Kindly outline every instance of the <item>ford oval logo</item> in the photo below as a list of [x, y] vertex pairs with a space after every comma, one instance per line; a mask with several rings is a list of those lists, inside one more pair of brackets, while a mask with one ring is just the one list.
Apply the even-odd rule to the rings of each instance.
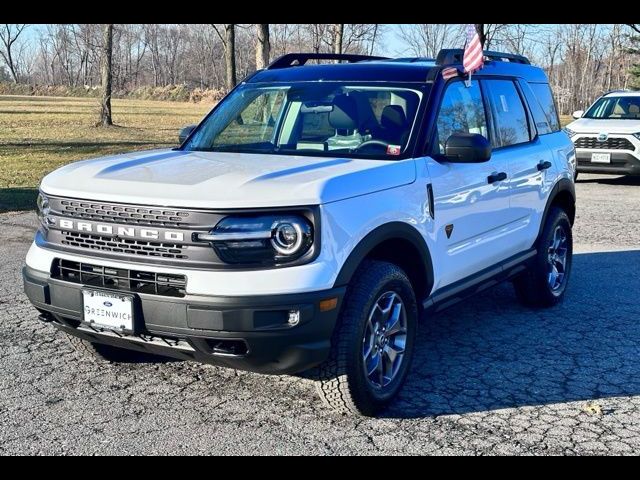
[[608, 138], [608, 133], [600, 133], [597, 138], [597, 139], [599, 142], [603, 142], [607, 140]]
[[110, 307], [114, 304], [110, 303], [112, 302], [106, 301], [102, 304], [106, 307]]

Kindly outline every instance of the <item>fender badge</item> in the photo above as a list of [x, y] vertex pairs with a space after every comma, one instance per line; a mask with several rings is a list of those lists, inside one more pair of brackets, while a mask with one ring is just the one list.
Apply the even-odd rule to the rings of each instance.
[[449, 224], [445, 226], [445, 232], [447, 236], [448, 240], [451, 236], [454, 228], [453, 224]]

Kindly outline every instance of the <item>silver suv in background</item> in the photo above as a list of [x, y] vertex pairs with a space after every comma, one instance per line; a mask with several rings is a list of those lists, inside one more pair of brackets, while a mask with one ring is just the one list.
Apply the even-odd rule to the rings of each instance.
[[576, 148], [577, 163], [577, 172], [595, 173], [640, 175], [640, 92], [620, 91], [612, 91], [599, 98], [585, 111], [580, 110], [573, 113], [575, 120], [565, 128]]

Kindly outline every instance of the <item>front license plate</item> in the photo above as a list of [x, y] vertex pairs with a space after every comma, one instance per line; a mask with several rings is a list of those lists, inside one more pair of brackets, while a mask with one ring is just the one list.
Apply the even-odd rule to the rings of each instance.
[[591, 159], [592, 163], [610, 163], [611, 161], [611, 154], [609, 153], [593, 153]]
[[133, 298], [132, 296], [109, 292], [83, 289], [83, 303], [84, 321], [98, 327], [121, 331], [133, 331]]

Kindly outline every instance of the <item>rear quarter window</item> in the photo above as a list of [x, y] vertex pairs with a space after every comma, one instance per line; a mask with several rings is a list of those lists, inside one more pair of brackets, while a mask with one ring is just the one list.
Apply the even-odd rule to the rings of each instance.
[[[544, 119], [540, 118], [540, 113], [536, 119], [536, 110], [539, 110], [531, 103], [537, 103], [527, 97], [527, 100], [531, 106], [531, 110], [535, 120], [536, 124], [546, 122], [548, 125], [548, 131], [542, 131], [538, 128], [539, 134], [550, 133], [556, 132], [560, 130], [560, 123], [552, 92], [549, 85], [545, 83], [527, 83], [534, 95], [539, 107], [541, 108], [545, 118]], [[523, 88], [526, 96], [528, 88]]]

